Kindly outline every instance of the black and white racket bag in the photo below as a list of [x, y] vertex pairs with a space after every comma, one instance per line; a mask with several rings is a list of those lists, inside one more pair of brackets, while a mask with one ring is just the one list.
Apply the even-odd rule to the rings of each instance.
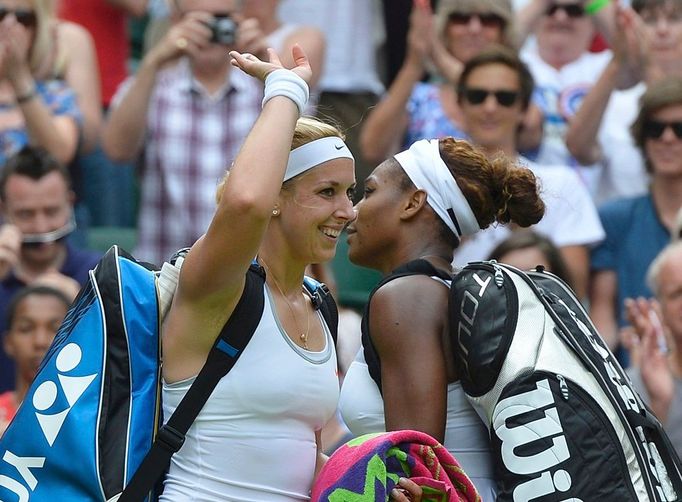
[[467, 265], [452, 282], [449, 311], [452, 345], [462, 385], [471, 403], [489, 427], [499, 488], [498, 501], [526, 501], [682, 501], [682, 470], [679, 459], [661, 425], [644, 404], [621, 367], [600, 337], [582, 306], [568, 286], [557, 277], [541, 270], [525, 273], [512, 267], [494, 262], [478, 262]]

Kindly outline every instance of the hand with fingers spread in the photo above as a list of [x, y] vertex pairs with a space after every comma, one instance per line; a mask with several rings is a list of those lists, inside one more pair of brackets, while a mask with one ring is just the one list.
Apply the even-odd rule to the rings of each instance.
[[[269, 61], [263, 61], [253, 54], [234, 51], [230, 51], [231, 60], [231, 64], [248, 74], [264, 82], [269, 74], [278, 69], [285, 69], [274, 49], [268, 48]], [[292, 53], [295, 66], [289, 70], [302, 78], [308, 84], [312, 76], [312, 71], [307, 56], [298, 44], [293, 46]]]
[[6, 278], [9, 273], [16, 267], [19, 262], [21, 249], [22, 235], [18, 227], [12, 224], [5, 224], [0, 227], [0, 280]]

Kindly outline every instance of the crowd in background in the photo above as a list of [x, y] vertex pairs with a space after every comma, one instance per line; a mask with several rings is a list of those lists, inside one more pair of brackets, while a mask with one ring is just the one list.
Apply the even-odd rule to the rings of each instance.
[[[678, 246], [666, 247], [679, 236], [682, 201], [682, 2], [678, 0], [585, 1], [579, 0], [95, 0], [0, 0], [0, 198], [3, 221], [0, 233], [0, 323], [6, 355], [0, 355], [0, 392], [18, 390], [0, 397], [0, 430], [9, 417], [2, 414], [19, 403], [46, 347], [45, 336], [36, 337], [35, 346], [17, 350], [14, 312], [30, 295], [10, 301], [25, 286], [57, 289], [71, 300], [100, 252], [89, 248], [88, 232], [100, 227], [135, 228], [135, 257], [159, 264], [203, 235], [215, 211], [215, 189], [261, 111], [263, 85], [230, 67], [227, 47], [264, 58], [269, 46], [291, 67], [291, 47], [297, 42], [310, 58], [312, 97], [305, 112], [338, 123], [356, 160], [357, 202], [362, 196], [362, 182], [378, 163], [419, 140], [450, 136], [471, 141], [492, 157], [502, 151], [531, 168], [539, 180], [547, 210], [544, 218], [528, 232], [512, 225], [491, 227], [466, 240], [455, 252], [455, 266], [490, 257], [526, 268], [541, 264], [564, 278], [584, 301], [598, 329], [671, 428], [681, 427], [682, 363], [675, 346], [682, 341], [682, 279]], [[38, 296], [61, 313], [63, 297], [38, 290]], [[26, 333], [41, 326], [28, 315]]]

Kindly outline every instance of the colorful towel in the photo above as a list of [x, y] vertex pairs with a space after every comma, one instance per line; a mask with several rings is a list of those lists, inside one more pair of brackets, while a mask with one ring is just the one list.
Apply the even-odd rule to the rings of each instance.
[[337, 450], [329, 459], [318, 476], [312, 490], [311, 502], [384, 502], [389, 500], [389, 495], [401, 476], [409, 478], [423, 488], [423, 502], [480, 502], [481, 498], [472, 483], [453, 456], [439, 443], [427, 434], [410, 430], [392, 432], [364, 435], [350, 441]]

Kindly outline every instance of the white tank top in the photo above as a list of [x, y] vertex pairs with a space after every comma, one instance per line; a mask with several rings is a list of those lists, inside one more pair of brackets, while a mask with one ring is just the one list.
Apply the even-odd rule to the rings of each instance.
[[[488, 432], [483, 422], [468, 402], [460, 383], [456, 382], [448, 385], [447, 392], [447, 413], [444, 446], [453, 454], [476, 487], [484, 502], [494, 501], [496, 497], [496, 487], [494, 479], [494, 469], [491, 457]], [[340, 395], [339, 406], [343, 420], [354, 436], [385, 431], [383, 400], [376, 384], [371, 377], [361, 348], [345, 376]]]
[[[490, 448], [488, 430], [478, 415], [469, 403], [459, 381], [447, 385], [447, 408], [444, 446], [453, 454], [476, 487], [484, 502], [490, 502], [496, 499], [496, 486]], [[340, 395], [339, 407], [343, 420], [354, 436], [385, 431], [383, 400], [378, 388], [371, 376], [361, 348], [345, 375]], [[450, 287], [449, 283], [437, 277], [432, 278]]]
[[[339, 393], [336, 358], [330, 333], [320, 314], [319, 318], [325, 328], [326, 346], [321, 352], [311, 352], [298, 347], [286, 334], [274, 313], [272, 295], [264, 286], [265, 302], [262, 318], [249, 344], [229, 374], [221, 380], [188, 432], [184, 446], [173, 456], [160, 501], [186, 502], [197, 501], [282, 502], [307, 500], [313, 479], [316, 460], [315, 433], [335, 414]], [[193, 379], [163, 385], [163, 408], [165, 420], [173, 412], [192, 383]]]

